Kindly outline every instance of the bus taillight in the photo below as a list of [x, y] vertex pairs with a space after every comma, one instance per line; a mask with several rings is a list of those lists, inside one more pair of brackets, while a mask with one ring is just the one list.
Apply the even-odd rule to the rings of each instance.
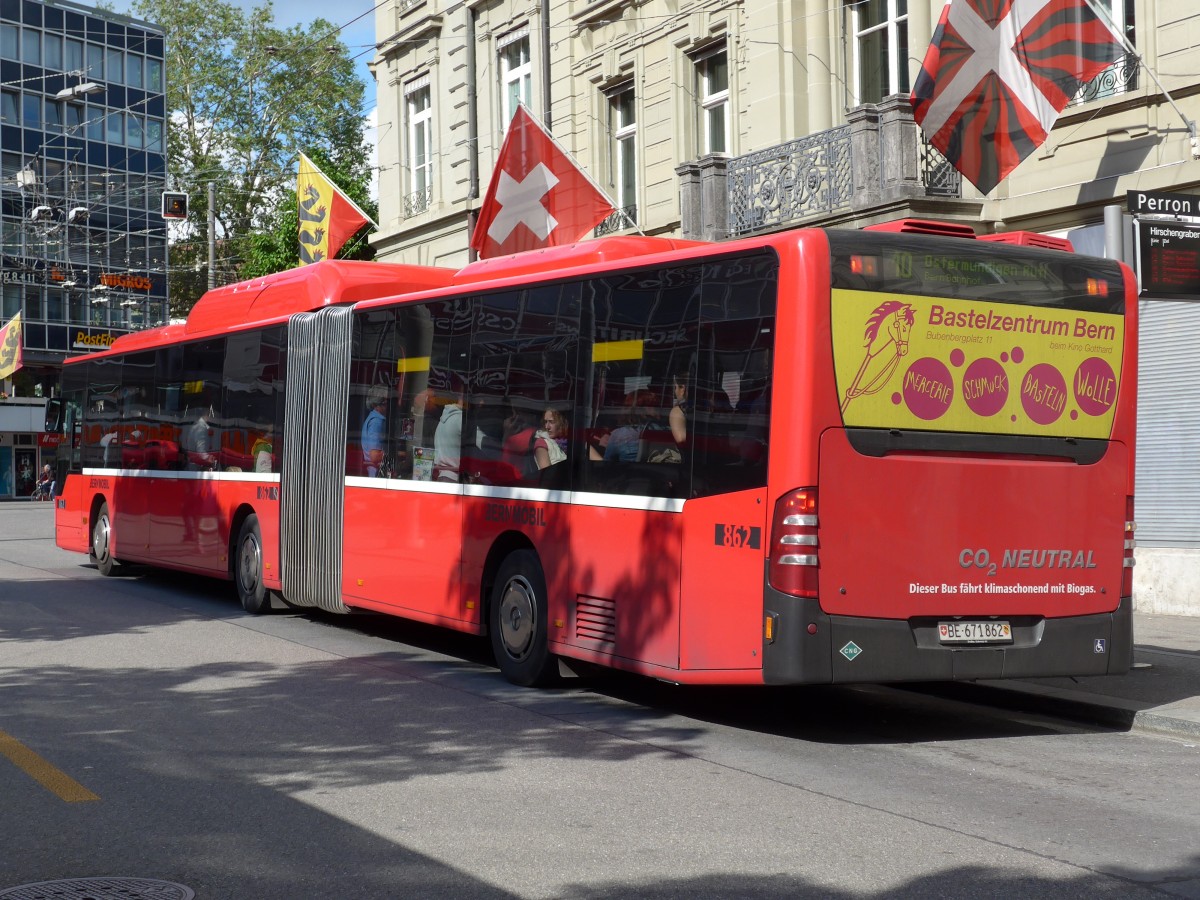
[[1123, 563], [1121, 586], [1121, 597], [1131, 597], [1133, 585], [1133, 569], [1135, 564], [1134, 553], [1136, 543], [1134, 536], [1136, 529], [1136, 523], [1133, 518], [1134, 510], [1134, 497], [1128, 495], [1126, 505], [1126, 516], [1124, 526], [1124, 540]]
[[769, 566], [769, 583], [775, 589], [791, 595], [816, 598], [817, 594], [818, 552], [817, 523], [817, 488], [802, 488], [786, 494], [776, 504], [772, 526]]

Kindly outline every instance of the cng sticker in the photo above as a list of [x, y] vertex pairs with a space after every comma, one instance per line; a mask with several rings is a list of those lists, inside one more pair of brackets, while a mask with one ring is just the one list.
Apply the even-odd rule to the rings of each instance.
[[850, 641], [838, 651], [848, 660], [852, 662], [864, 651], [857, 644], [852, 641]]

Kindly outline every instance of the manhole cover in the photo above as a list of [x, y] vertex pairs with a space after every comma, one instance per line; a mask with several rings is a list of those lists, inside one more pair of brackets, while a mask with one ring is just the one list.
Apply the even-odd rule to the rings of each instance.
[[39, 882], [0, 890], [0, 900], [193, 900], [195, 893], [191, 889], [179, 884], [155, 879], [119, 877], [90, 877]]

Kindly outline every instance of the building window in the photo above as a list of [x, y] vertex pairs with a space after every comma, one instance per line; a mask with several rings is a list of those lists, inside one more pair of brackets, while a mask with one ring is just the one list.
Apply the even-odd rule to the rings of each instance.
[[7, 60], [18, 60], [19, 28], [15, 25], [5, 23], [0, 25], [0, 58]]
[[56, 132], [61, 130], [62, 126], [62, 107], [60, 103], [54, 100], [47, 100], [45, 104], [45, 126], [46, 130]]
[[68, 38], [65, 45], [66, 53], [65, 65], [66, 71], [73, 72], [81, 72], [83, 69], [83, 45], [81, 41]]
[[696, 57], [701, 122], [699, 130], [700, 138], [699, 155], [727, 152], [729, 147], [728, 118], [729, 95], [728, 58], [726, 47], [722, 45], [704, 52]]
[[[618, 208], [630, 211], [636, 208], [637, 168], [637, 151], [636, 147], [637, 127], [635, 105], [635, 93], [631, 85], [625, 85], [609, 95], [610, 130], [612, 137], [612, 156], [611, 169], [616, 190], [616, 200]], [[634, 213], [630, 212], [630, 219], [634, 218]]]
[[104, 80], [104, 48], [96, 44], [89, 43], [86, 50], [87, 62], [87, 75], [90, 80]]
[[46, 34], [44, 39], [45, 61], [45, 67], [52, 70], [61, 71], [63, 67], [63, 40], [60, 35]]
[[126, 142], [129, 147], [139, 149], [143, 148], [143, 119], [139, 116], [131, 113], [127, 115], [127, 138]]
[[153, 120], [146, 121], [145, 142], [145, 148], [148, 150], [161, 153], [163, 149], [162, 137], [163, 127], [161, 122]]
[[29, 64], [41, 65], [41, 32], [30, 28], [25, 28], [22, 33], [22, 61]]
[[431, 201], [433, 156], [432, 151], [432, 117], [431, 92], [428, 76], [406, 87], [405, 93], [407, 128], [407, 149], [409, 176], [409, 197], [405, 204], [406, 215], [416, 214], [427, 209]]
[[[1122, 56], [1077, 92], [1068, 105], [1071, 106], [1120, 95], [1137, 88], [1140, 60], [1136, 53], [1126, 50]], [[1134, 3], [1130, 0], [1096, 0], [1096, 7], [1102, 21], [1107, 18], [1107, 24], [1119, 35], [1123, 34], [1130, 47], [1135, 45]]]
[[110, 83], [119, 84], [123, 83], [124, 65], [123, 52], [112, 48], [106, 50], [106, 58], [107, 78]]
[[22, 99], [24, 126], [32, 128], [41, 128], [42, 97], [32, 94], [25, 94]]
[[146, 66], [146, 82], [145, 86], [146, 90], [154, 92], [160, 92], [163, 90], [162, 73], [162, 62], [154, 59], [147, 59]]
[[908, 63], [907, 0], [858, 0], [849, 5], [851, 26], [853, 35], [854, 77], [853, 90], [855, 105], [880, 102], [885, 96], [910, 93]]
[[128, 53], [126, 59], [127, 73], [126, 78], [126, 82], [128, 86], [136, 88], [143, 88], [143, 57], [132, 53]]
[[500, 40], [499, 47], [502, 97], [501, 102], [502, 121], [505, 128], [515, 113], [519, 103], [531, 106], [531, 91], [532, 71], [528, 31], [527, 27]]
[[104, 133], [105, 115], [103, 111], [100, 107], [91, 104], [87, 109], [86, 130], [87, 138], [91, 140], [95, 140], [99, 141], [104, 139]]
[[11, 124], [19, 124], [18, 103], [18, 93], [7, 91], [0, 91], [0, 122]]
[[111, 144], [124, 144], [124, 114], [121, 112], [110, 112], [106, 118], [106, 140]]

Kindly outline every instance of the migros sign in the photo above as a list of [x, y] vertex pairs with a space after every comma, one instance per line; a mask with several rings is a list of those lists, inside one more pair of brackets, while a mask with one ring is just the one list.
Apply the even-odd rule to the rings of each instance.
[[152, 286], [150, 278], [145, 276], [122, 274], [102, 274], [99, 279], [100, 284], [113, 288], [119, 288], [133, 290], [150, 290]]

